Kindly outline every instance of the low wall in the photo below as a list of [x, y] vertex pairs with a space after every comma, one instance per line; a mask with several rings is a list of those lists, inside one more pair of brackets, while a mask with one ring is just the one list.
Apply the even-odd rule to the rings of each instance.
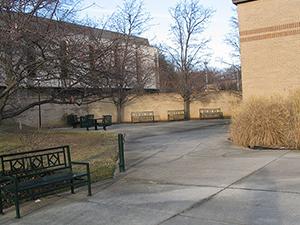
[[[88, 114], [88, 106], [66, 105], [50, 104], [46, 104], [41, 106], [41, 118], [42, 126], [45, 127], [62, 127], [66, 125], [66, 116], [71, 113], [79, 115], [84, 115]], [[39, 114], [38, 107], [35, 107], [25, 112], [19, 116], [15, 119], [15, 122], [19, 123], [20, 122], [23, 124], [34, 127], [38, 127], [39, 119]]]
[[[157, 93], [153, 94], [149, 94], [138, 97], [131, 101], [126, 104], [124, 108], [124, 113], [123, 122], [131, 122], [131, 112], [148, 111], [154, 111], [155, 119], [157, 121], [166, 121], [169, 119], [167, 114], [168, 110], [183, 110], [183, 101], [182, 97], [178, 94], [172, 93]], [[204, 96], [200, 97], [196, 100], [192, 101], [190, 111], [191, 115], [191, 119], [199, 119], [199, 108], [221, 108], [224, 114], [224, 116], [229, 117], [232, 115], [232, 111], [235, 105], [237, 105], [241, 100], [241, 96], [238, 94], [230, 92], [219, 92], [215, 93], [210, 93]], [[116, 116], [117, 114], [115, 106], [111, 103], [106, 102], [106, 103], [99, 102], [89, 105], [89, 111], [91, 114], [95, 114], [95, 116], [100, 116], [106, 114], [111, 114], [113, 117], [113, 122], [116, 122]]]
[[222, 111], [224, 115], [224, 117], [231, 117], [233, 111], [236, 106], [241, 102], [242, 98], [239, 94], [231, 92], [220, 92], [216, 93], [211, 93], [196, 100], [192, 102], [191, 103], [191, 118], [194, 119], [199, 119], [200, 116], [199, 111], [200, 108], [221, 108]]
[[[117, 115], [116, 108], [112, 102], [108, 99], [100, 102], [96, 102], [89, 105], [82, 106], [72, 105], [63, 105], [47, 104], [41, 106], [42, 122], [42, 127], [60, 127], [66, 125], [66, 115], [73, 113], [79, 116], [89, 114], [94, 114], [96, 118], [106, 114], [112, 115], [113, 119], [113, 122], [116, 122]], [[124, 108], [123, 122], [131, 122], [131, 113], [141, 111], [154, 111], [156, 121], [168, 121], [167, 110], [183, 110], [183, 100], [181, 96], [175, 93], [156, 93], [154, 94], [147, 94], [136, 98], [126, 104]], [[221, 108], [225, 116], [230, 117], [233, 109], [241, 100], [241, 96], [235, 93], [229, 92], [219, 92], [215, 93], [210, 93], [191, 102], [191, 119], [199, 119], [199, 108]], [[31, 126], [38, 126], [38, 107], [35, 107], [20, 115], [14, 121]]]

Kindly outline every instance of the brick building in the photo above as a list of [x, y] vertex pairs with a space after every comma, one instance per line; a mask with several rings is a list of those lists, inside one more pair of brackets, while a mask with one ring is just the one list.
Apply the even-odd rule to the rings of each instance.
[[300, 9], [300, 0], [233, 0], [233, 3], [237, 5], [240, 25], [241, 57], [243, 80], [243, 93], [244, 99], [254, 95], [259, 96], [282, 95], [286, 96], [292, 91], [300, 88], [300, 17], [299, 13]]

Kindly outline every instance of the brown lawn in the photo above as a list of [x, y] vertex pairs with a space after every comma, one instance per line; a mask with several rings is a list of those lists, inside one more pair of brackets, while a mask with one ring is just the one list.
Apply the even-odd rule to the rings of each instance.
[[7, 153], [20, 152], [30, 150], [41, 149], [51, 147], [66, 145], [70, 145], [72, 160], [77, 161], [86, 161], [90, 162], [92, 178], [93, 182], [113, 177], [117, 158], [117, 134], [106, 132], [88, 132], [84, 130], [79, 131], [51, 130], [41, 130], [39, 131], [27, 128], [21, 131], [17, 131], [14, 129], [0, 126], [0, 154]]

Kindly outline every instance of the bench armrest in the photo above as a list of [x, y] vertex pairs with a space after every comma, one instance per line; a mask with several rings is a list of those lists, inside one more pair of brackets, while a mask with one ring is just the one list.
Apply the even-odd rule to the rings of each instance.
[[85, 162], [71, 161], [71, 164], [75, 165], [79, 165], [86, 166], [86, 171], [89, 184], [91, 181], [91, 175], [90, 168], [90, 164], [89, 162]]
[[71, 161], [71, 164], [75, 165], [79, 165], [86, 166], [86, 170], [89, 177], [90, 175], [90, 169], [89, 162], [83, 162], [75, 161]]

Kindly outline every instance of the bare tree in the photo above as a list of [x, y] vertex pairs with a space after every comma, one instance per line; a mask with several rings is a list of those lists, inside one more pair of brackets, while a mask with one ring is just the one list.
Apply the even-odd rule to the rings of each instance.
[[240, 43], [239, 28], [239, 24], [237, 14], [235, 11], [235, 15], [231, 17], [230, 21], [231, 29], [230, 33], [227, 36], [225, 40], [225, 41], [232, 49], [231, 56], [235, 58], [237, 61], [238, 64], [240, 60]]
[[110, 77], [112, 94], [112, 99], [117, 109], [117, 121], [118, 123], [122, 122], [123, 118], [124, 105], [142, 93], [144, 89], [151, 84], [155, 67], [153, 60], [154, 51], [152, 53], [147, 39], [137, 38], [136, 36], [141, 34], [149, 28], [149, 22], [151, 18], [148, 12], [144, 9], [142, 1], [136, 0], [124, 0], [122, 6], [119, 6], [118, 10], [111, 16], [110, 28], [120, 34], [114, 41], [114, 51], [112, 76]]
[[172, 92], [176, 91], [176, 74], [174, 65], [170, 62], [169, 61], [162, 51], [160, 51], [159, 54], [159, 79], [160, 91], [167, 92]]
[[[14, 117], [33, 107], [48, 103], [63, 104], [83, 104], [90, 101], [90, 97], [95, 96], [95, 92], [99, 92], [102, 86], [98, 86], [98, 89], [93, 89], [87, 81], [91, 71], [90, 63], [91, 55], [89, 45], [90, 29], [71, 24], [63, 21], [74, 20], [74, 11], [78, 1], [48, 0], [34, 1], [36, 0], [20, 1], [12, 1], [8, 0], [0, 2], [0, 18], [1, 16], [0, 28], [0, 120]], [[38, 97], [30, 95], [26, 97], [26, 92], [31, 92], [36, 93]], [[100, 54], [98, 57], [104, 56]]]
[[231, 17], [230, 21], [231, 29], [230, 33], [226, 36], [225, 41], [226, 44], [231, 47], [231, 62], [223, 62], [235, 70], [231, 70], [236, 78], [236, 89], [237, 91], [241, 91], [241, 67], [240, 56], [241, 58], [240, 49], [240, 42], [239, 27], [238, 16], [236, 10], [234, 12], [234, 16]]
[[177, 74], [177, 89], [184, 101], [185, 118], [187, 121], [190, 117], [190, 104], [194, 88], [199, 89], [196, 84], [192, 81], [191, 76], [192, 72], [196, 70], [203, 62], [203, 58], [208, 40], [202, 37], [209, 21], [213, 14], [213, 10], [202, 6], [198, 0], [183, 0], [176, 4], [175, 8], [170, 9], [170, 13], [173, 19], [173, 23], [171, 27], [171, 35], [173, 43], [173, 47], [168, 46], [166, 50], [171, 60], [175, 66]]
[[220, 71], [218, 71], [216, 78], [216, 84], [219, 90], [234, 91], [239, 91], [238, 87], [237, 82], [236, 76], [237, 70], [235, 67], [231, 66]]

